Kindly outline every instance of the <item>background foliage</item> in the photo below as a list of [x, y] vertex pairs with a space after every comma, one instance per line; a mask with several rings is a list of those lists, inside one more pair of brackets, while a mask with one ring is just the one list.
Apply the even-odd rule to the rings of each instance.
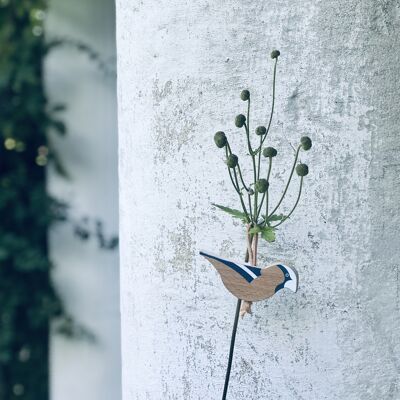
[[[43, 77], [43, 62], [48, 53], [63, 44], [72, 45], [84, 52], [102, 68], [103, 64], [99, 60], [98, 54], [82, 43], [64, 40], [47, 41], [45, 37], [44, 20], [49, 2], [42, 0], [0, 0], [0, 222], [0, 400], [16, 399], [41, 400], [48, 398], [48, 343], [50, 322], [57, 318], [59, 331], [65, 334], [88, 334], [85, 330], [75, 325], [71, 317], [67, 315], [52, 283], [50, 275], [52, 267], [48, 254], [47, 233], [53, 223], [68, 219], [67, 206], [49, 196], [46, 190], [46, 166], [51, 163], [59, 173], [66, 175], [52, 147], [49, 133], [62, 135], [66, 134], [66, 128], [59, 115], [65, 108], [63, 104], [51, 104], [46, 96]], [[84, 218], [74, 229], [75, 234], [82, 239], [87, 239], [91, 236], [96, 236], [101, 247], [111, 249], [117, 246], [117, 238], [106, 239], [103, 234], [101, 221], [97, 221], [94, 234], [87, 229], [87, 222]]]
[[65, 133], [65, 125], [56, 118], [56, 112], [63, 107], [50, 107], [44, 91], [43, 78], [43, 60], [47, 52], [44, 36], [43, 21], [48, 2], [41, 0], [9, 2], [3, 0], [0, 9], [0, 128], [1, 136], [0, 157], [0, 308], [1, 325], [0, 330], [0, 394], [2, 399], [46, 399], [48, 395], [48, 340], [50, 319], [63, 314], [62, 305], [52, 286], [50, 278], [51, 263], [48, 257], [47, 240], [47, 231], [52, 222], [62, 216], [61, 207], [46, 193], [45, 166], [52, 156], [49, 150], [48, 129], [52, 127], [61, 134]]

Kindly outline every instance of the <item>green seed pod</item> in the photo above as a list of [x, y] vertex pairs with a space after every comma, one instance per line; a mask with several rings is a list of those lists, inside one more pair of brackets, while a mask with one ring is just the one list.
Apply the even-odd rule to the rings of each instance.
[[277, 150], [275, 148], [271, 147], [266, 147], [265, 149], [264, 147], [263, 153], [264, 157], [271, 158], [275, 157], [277, 154]]
[[260, 193], [265, 193], [267, 190], [269, 186], [269, 184], [267, 180], [262, 178], [263, 179], [260, 179], [256, 182], [255, 187], [256, 191]]
[[235, 123], [236, 127], [240, 128], [244, 126], [246, 119], [246, 117], [242, 114], [238, 114], [240, 115], [237, 115], [235, 119]]
[[225, 133], [221, 131], [218, 131], [214, 136], [214, 141], [218, 148], [222, 148], [226, 146], [227, 142], [227, 139]]
[[296, 171], [299, 176], [303, 177], [307, 175], [309, 171], [308, 166], [305, 164], [298, 164], [296, 167]]
[[266, 127], [264, 126], [258, 126], [255, 131], [257, 135], [262, 136], [266, 134]]
[[238, 157], [234, 154], [230, 154], [227, 159], [226, 162], [227, 166], [230, 168], [235, 168], [238, 164]]
[[275, 51], [274, 49], [271, 53], [271, 58], [274, 59], [278, 58], [280, 55], [280, 51], [275, 49]]
[[311, 139], [307, 136], [303, 136], [300, 141], [303, 149], [306, 151], [307, 151], [312, 148], [312, 143]]
[[247, 90], [243, 90], [240, 95], [241, 99], [244, 101], [245, 101], [249, 100], [250, 96], [250, 92]]

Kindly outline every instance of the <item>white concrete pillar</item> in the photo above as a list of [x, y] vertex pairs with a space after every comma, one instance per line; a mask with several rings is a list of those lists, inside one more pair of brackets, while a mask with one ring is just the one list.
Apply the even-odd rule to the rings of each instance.
[[309, 164], [311, 173], [306, 179], [305, 194], [295, 215], [278, 231], [276, 244], [261, 245], [261, 261], [284, 259], [298, 267], [301, 281], [299, 293], [284, 292], [254, 306], [254, 316], [240, 321], [229, 398], [238, 400], [275, 398], [284, 400], [301, 399], [357, 400], [396, 399], [400, 396], [398, 377], [400, 343], [399, 336], [398, 230], [399, 168], [398, 158], [399, 32], [399, 10], [395, 1], [313, 0], [223, 1], [146, 0], [141, 2], [117, 0], [117, 32], [119, 93], [120, 203], [123, 400], [196, 399], [217, 399], [221, 397], [236, 299], [226, 291], [215, 271], [198, 254], [198, 248], [212, 249], [227, 256], [242, 257], [245, 247], [243, 228], [211, 207], [212, 202], [239, 207], [224, 166], [222, 153], [213, 144], [213, 133], [222, 129], [230, 135], [237, 148], [243, 148], [243, 134], [234, 128], [233, 117], [245, 109], [239, 95], [242, 88], [252, 91], [254, 124], [265, 123], [268, 113], [272, 72], [271, 49], [278, 48], [282, 54], [278, 69], [276, 112], [269, 143], [277, 147], [282, 156], [272, 177], [272, 190], [276, 199], [287, 176], [292, 153], [291, 146], [306, 132], [313, 138], [314, 148], [301, 158]]

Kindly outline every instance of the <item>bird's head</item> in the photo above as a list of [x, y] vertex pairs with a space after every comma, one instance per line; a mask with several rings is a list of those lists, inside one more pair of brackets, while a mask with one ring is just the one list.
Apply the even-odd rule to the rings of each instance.
[[280, 268], [284, 275], [284, 280], [281, 284], [276, 287], [276, 292], [281, 289], [286, 288], [287, 288], [293, 291], [293, 292], [297, 292], [298, 288], [298, 274], [296, 270], [292, 267], [289, 267], [285, 265], [281, 264], [276, 264], [278, 265], [276, 266]]

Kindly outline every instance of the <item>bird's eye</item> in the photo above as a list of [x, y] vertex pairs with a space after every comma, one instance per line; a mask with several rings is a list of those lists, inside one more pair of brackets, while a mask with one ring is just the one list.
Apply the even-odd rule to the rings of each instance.
[[285, 276], [286, 277], [288, 278], [290, 276], [289, 273], [286, 273]]

